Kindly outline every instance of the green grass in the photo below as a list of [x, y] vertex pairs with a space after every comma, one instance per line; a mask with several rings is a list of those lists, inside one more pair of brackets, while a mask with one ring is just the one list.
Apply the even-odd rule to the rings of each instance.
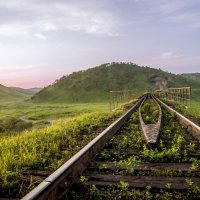
[[200, 117], [200, 89], [192, 89], [192, 98], [191, 107], [187, 108], [187, 109], [192, 115], [196, 115], [196, 116]]
[[24, 100], [31, 97], [32, 96], [41, 89], [38, 88], [28, 89], [17, 88], [15, 87], [7, 87], [0, 84], [0, 103], [7, 102], [14, 102]]
[[187, 107], [186, 110], [193, 115], [200, 117], [200, 102], [195, 101], [193, 102], [192, 103], [191, 107]]
[[176, 110], [186, 117], [190, 119], [192, 121], [200, 126], [200, 102], [196, 100], [192, 100], [191, 105], [192, 106], [188, 106], [181, 104], [183, 103], [178, 103], [173, 101], [167, 100], [167, 101], [170, 105], [171, 106]]
[[26, 131], [10, 136], [1, 136], [0, 141], [0, 180], [0, 190], [9, 191], [15, 196], [23, 196], [33, 185], [31, 180], [27, 182], [21, 173], [25, 170], [40, 170], [53, 171], [70, 158], [79, 150], [89, 142], [92, 139], [97, 136], [95, 134], [91, 134], [93, 130], [95, 130], [108, 124], [110, 120], [117, 116], [116, 114], [109, 112], [94, 112], [92, 113], [79, 115], [78, 117], [73, 117], [53, 123], [54, 124], [39, 130], [34, 129], [30, 131]]
[[43, 103], [37, 104], [33, 103], [24, 101], [25, 102], [6, 103], [2, 103], [0, 106], [0, 118], [12, 116], [15, 117], [20, 117], [24, 115], [27, 115], [27, 117], [32, 117], [45, 119], [43, 118], [52, 118], [63, 117], [68, 116], [71, 112], [72, 114], [79, 113], [87, 112], [100, 111], [107, 111], [109, 110], [109, 106], [108, 102], [96, 103], [89, 103], [69, 104], [41, 104]]
[[142, 116], [143, 119], [145, 124], [156, 124], [158, 121], [159, 113], [159, 109], [157, 105], [156, 104], [153, 99], [146, 99], [144, 103], [141, 108], [141, 112]]
[[[161, 137], [159, 141], [159, 148], [149, 149], [143, 141], [141, 132], [138, 123], [138, 112], [136, 111], [121, 129], [121, 130], [117, 132], [100, 152], [94, 160], [98, 162], [101, 161], [105, 164], [93, 172], [99, 174], [108, 174], [110, 171], [109, 167], [107, 170], [106, 162], [113, 162], [116, 167], [116, 170], [111, 171], [113, 175], [129, 175], [134, 177], [146, 176], [185, 177], [185, 184], [187, 184], [190, 190], [185, 191], [170, 189], [170, 183], [165, 185], [166, 189], [156, 189], [149, 186], [142, 190], [129, 187], [128, 183], [120, 181], [117, 186], [111, 184], [107, 187], [96, 186], [90, 183], [87, 179], [87, 177], [80, 177], [80, 184], [69, 193], [70, 199], [137, 199], [199, 199], [200, 195], [200, 188], [195, 186], [195, 185], [190, 178], [193, 177], [199, 176], [198, 171], [194, 171], [199, 167], [200, 162], [199, 158], [200, 154], [199, 147], [200, 149], [200, 143], [177, 122], [175, 117], [171, 116], [168, 112], [164, 110], [163, 123], [161, 130]], [[191, 167], [188, 172], [169, 169], [159, 169], [153, 168], [147, 171], [140, 170], [136, 170], [136, 167], [140, 166], [141, 163], [159, 163], [157, 162], [168, 163], [191, 163]], [[131, 150], [137, 154], [129, 155]], [[117, 154], [121, 151], [124, 154]], [[111, 153], [110, 149], [114, 150]]]
[[1, 120], [5, 121], [11, 118], [21, 119], [24, 121], [28, 122], [32, 122], [34, 128], [35, 127], [39, 127], [44, 126], [49, 123], [51, 123], [61, 118], [65, 118], [79, 115], [83, 113], [88, 113], [97, 111], [102, 112], [109, 111], [109, 106], [108, 102], [96, 103], [90, 103], [68, 104], [46, 104], [38, 103], [38, 104], [28, 101], [19, 101], [15, 102], [3, 102], [0, 106], [0, 120]]

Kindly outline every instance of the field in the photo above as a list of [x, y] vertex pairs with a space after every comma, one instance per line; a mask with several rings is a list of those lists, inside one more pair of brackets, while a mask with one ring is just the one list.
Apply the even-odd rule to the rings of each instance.
[[33, 127], [36, 128], [40, 128], [52, 123], [59, 119], [64, 118], [66, 118], [79, 115], [83, 113], [87, 113], [94, 112], [98, 111], [101, 112], [109, 111], [109, 106], [108, 102], [96, 103], [90, 103], [68, 104], [51, 104], [33, 103], [29, 101], [19, 101], [17, 102], [2, 102], [0, 106], [0, 124], [4, 124], [1, 126], [5, 126], [6, 132], [9, 132], [15, 130], [15, 127], [7, 127], [8, 122], [9, 123], [15, 123], [12, 121], [15, 121], [19, 120], [24, 123], [28, 123], [30, 124], [29, 129]]
[[192, 103], [191, 107], [186, 108], [186, 111], [187, 109], [189, 113], [190, 112], [192, 114], [200, 117], [200, 102], [195, 101], [193, 102]]
[[190, 111], [188, 112], [194, 113], [192, 114], [199, 116], [200, 118], [200, 89], [192, 89], [192, 101], [191, 108], [186, 108]]

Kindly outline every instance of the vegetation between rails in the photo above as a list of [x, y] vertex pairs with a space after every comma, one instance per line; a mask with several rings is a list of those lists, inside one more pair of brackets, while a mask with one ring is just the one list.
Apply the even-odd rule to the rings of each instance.
[[182, 199], [180, 200], [196, 199], [200, 198], [200, 189], [194, 186], [192, 182], [188, 179], [186, 181], [187, 184], [190, 188], [190, 190], [186, 192], [181, 193], [177, 191], [173, 190], [170, 189], [170, 184], [166, 184], [166, 190], [156, 190], [158, 191], [153, 190], [150, 186], [148, 186], [143, 190], [136, 189], [130, 188], [128, 183], [121, 181], [117, 187], [111, 186], [107, 188], [96, 187], [95, 185], [91, 185], [87, 183], [87, 179], [83, 176], [80, 178], [81, 186], [77, 192], [75, 190], [71, 192], [70, 197], [70, 199], [79, 199], [86, 200], [90, 199], [99, 200], [116, 200], [120, 199], [125, 200], [133, 199], [138, 200], [136, 199], [148, 200], [152, 199], [161, 200]]
[[[113, 137], [108, 145], [117, 150], [126, 150], [128, 149], [134, 152], [138, 152], [138, 156], [142, 161], [151, 162], [188, 162], [194, 159], [200, 155], [200, 145], [199, 141], [190, 134], [178, 123], [174, 117], [164, 110], [163, 113], [164, 117], [163, 118], [163, 125], [161, 131], [161, 138], [159, 142], [158, 148], [154, 149], [149, 149], [143, 142], [140, 131], [138, 125], [138, 113], [133, 114], [127, 125], [122, 131], [124, 135], [117, 135]], [[119, 142], [120, 139], [120, 144]]]
[[[112, 187], [98, 187], [89, 183], [86, 177], [81, 177], [80, 184], [78, 187], [78, 192], [75, 188], [70, 194], [72, 199], [173, 199], [195, 199], [200, 198], [200, 188], [195, 185], [189, 177], [199, 177], [199, 172], [195, 172], [200, 166], [200, 142], [190, 134], [178, 123], [174, 117], [164, 110], [163, 125], [161, 132], [161, 138], [158, 147], [154, 149], [150, 149], [143, 142], [138, 124], [138, 114], [136, 111], [130, 119], [121, 129], [109, 142], [101, 152], [97, 156], [95, 160], [98, 161], [104, 161], [104, 164], [98, 169], [98, 173], [106, 174], [109, 166], [105, 163], [106, 161], [113, 162], [116, 166], [116, 170], [111, 173], [138, 176], [146, 176], [185, 177], [185, 182], [191, 190], [185, 192], [172, 189], [170, 183], [166, 184], [166, 189], [154, 189], [148, 186], [143, 190], [131, 189], [128, 184], [122, 181], [118, 183], [118, 187], [110, 186]], [[137, 170], [141, 163], [158, 163], [192, 163], [188, 173], [173, 169], [164, 170], [166, 169], [151, 169], [143, 171], [141, 170]], [[121, 166], [121, 169], [117, 166]]]
[[153, 99], [146, 99], [144, 103], [141, 108], [141, 112], [143, 120], [145, 124], [156, 124], [158, 121], [159, 113], [159, 109], [157, 105], [156, 104]]

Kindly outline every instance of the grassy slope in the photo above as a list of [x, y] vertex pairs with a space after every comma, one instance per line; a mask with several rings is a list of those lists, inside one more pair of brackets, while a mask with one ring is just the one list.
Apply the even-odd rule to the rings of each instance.
[[200, 82], [200, 73], [183, 73], [185, 74], [181, 74], [181, 76], [189, 79], [195, 80]]
[[140, 67], [134, 64], [116, 63], [112, 64], [104, 64], [100, 66], [83, 71], [75, 72], [68, 76], [64, 76], [53, 84], [46, 88], [45, 88], [31, 98], [36, 102], [69, 102], [73, 103], [82, 102], [99, 102], [108, 100], [108, 92], [111, 90], [132, 90], [135, 92], [142, 92], [156, 89], [155, 79], [159, 77], [164, 80], [167, 80], [167, 87], [176, 87], [191, 86], [195, 88], [200, 88], [200, 82], [190, 79], [188, 79], [180, 75], [176, 75], [162, 71], [163, 70], [146, 67]]
[[40, 88], [34, 88], [26, 89], [15, 87], [10, 87], [10, 88], [23, 94], [26, 94], [31, 96], [37, 93], [42, 89]]
[[0, 86], [0, 102], [9, 102], [21, 100], [29, 98], [36, 93], [39, 92], [40, 89], [38, 88], [29, 89], [25, 89], [13, 87], [8, 87], [1, 85]]
[[41, 119], [53, 119], [61, 117], [69, 116], [81, 113], [87, 113], [97, 111], [109, 111], [109, 105], [106, 101], [106, 103], [95, 103], [65, 104], [35, 104], [31, 102], [25, 101], [21, 102], [16, 103], [12, 102], [7, 104], [4, 104], [0, 105], [0, 119], [6, 117], [11, 117], [9, 116], [18, 117], [26, 116], [27, 118], [32, 117], [30, 118]]
[[29, 101], [18, 101], [16, 102], [4, 103], [2, 102], [0, 106], [0, 120], [4, 121], [12, 117], [12, 118], [21, 119], [28, 122], [32, 122], [34, 128], [35, 127], [40, 128], [45, 126], [50, 123], [52, 123], [62, 118], [66, 118], [79, 115], [83, 113], [89, 113], [97, 111], [102, 112], [108, 112], [109, 110], [109, 106], [108, 102], [96, 103], [90, 103], [68, 104], [53, 104], [51, 103], [47, 104], [41, 103], [37, 104]]

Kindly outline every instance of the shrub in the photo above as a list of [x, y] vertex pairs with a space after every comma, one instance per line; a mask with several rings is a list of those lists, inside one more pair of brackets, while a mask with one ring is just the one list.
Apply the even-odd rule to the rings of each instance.
[[4, 120], [1, 120], [0, 123], [0, 132], [18, 131], [21, 131], [26, 129], [30, 127], [32, 127], [32, 123], [31, 122], [27, 122], [23, 120], [17, 118], [11, 117], [12, 118], [8, 118]]

